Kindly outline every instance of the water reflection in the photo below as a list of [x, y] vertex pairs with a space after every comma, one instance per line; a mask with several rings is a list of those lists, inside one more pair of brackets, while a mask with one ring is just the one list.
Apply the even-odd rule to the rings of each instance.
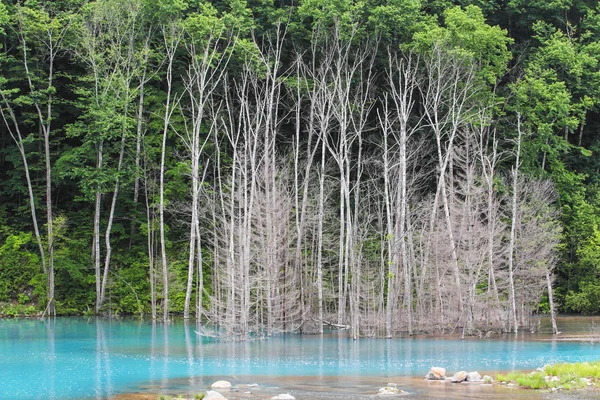
[[168, 386], [169, 374], [169, 324], [170, 323], [166, 322], [162, 324], [163, 336], [163, 369], [161, 379], [161, 387], [165, 387]]
[[55, 383], [56, 369], [56, 359], [55, 338], [56, 318], [50, 318], [50, 316], [47, 320], [43, 320], [46, 326], [47, 338], [47, 346], [48, 350], [46, 359], [49, 361], [49, 365], [47, 368], [49, 377], [48, 382], [47, 391], [49, 399], [55, 399], [56, 397]]
[[95, 353], [96, 363], [96, 373], [94, 374], [96, 383], [96, 398], [101, 400], [106, 393], [111, 393], [114, 391], [111, 377], [113, 372], [111, 367], [110, 350], [106, 336], [105, 327], [108, 323], [110, 329], [110, 322], [97, 317], [95, 321], [96, 335], [96, 349]]
[[156, 361], [157, 354], [156, 353], [156, 327], [157, 323], [154, 318], [151, 322], [150, 338], [149, 371], [149, 378], [150, 382], [154, 382], [157, 378]]
[[222, 342], [196, 335], [200, 328], [192, 322], [181, 321], [168, 325], [152, 321], [144, 322], [128, 320], [80, 319], [59, 318], [48, 320], [0, 320], [0, 398], [25, 399], [103, 399], [120, 392], [148, 391], [155, 393], [163, 393], [173, 389], [174, 382], [180, 382], [181, 387], [196, 387], [201, 392], [212, 378], [234, 380], [244, 376], [310, 376], [322, 381], [341, 381], [348, 376], [378, 376], [393, 381], [400, 376], [422, 376], [433, 365], [442, 365], [450, 372], [462, 369], [477, 369], [481, 372], [514, 369], [532, 369], [550, 362], [600, 359], [600, 347], [585, 343], [552, 341], [531, 341], [532, 335], [520, 335], [516, 340], [512, 335], [502, 340], [488, 339], [459, 340], [420, 338], [351, 340], [342, 332], [330, 332], [322, 335], [306, 336], [297, 335], [275, 336], [269, 339], [243, 342]]

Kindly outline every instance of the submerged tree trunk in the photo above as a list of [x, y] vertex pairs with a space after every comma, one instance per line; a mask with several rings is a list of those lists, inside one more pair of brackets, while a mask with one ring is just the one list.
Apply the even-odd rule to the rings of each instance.
[[560, 333], [558, 330], [556, 320], [556, 316], [553, 297], [553, 293], [552, 282], [550, 276], [550, 271], [546, 269], [546, 279], [548, 290], [548, 297], [550, 310], [550, 314], [552, 326], [552, 331], [555, 335]]

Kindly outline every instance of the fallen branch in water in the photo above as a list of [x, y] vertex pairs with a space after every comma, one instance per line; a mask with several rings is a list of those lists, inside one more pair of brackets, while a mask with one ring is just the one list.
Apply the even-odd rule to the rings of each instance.
[[[348, 325], [337, 324], [335, 323], [324, 320], [323, 319], [322, 323], [327, 325], [341, 330], [345, 330], [350, 329], [350, 326]], [[315, 322], [319, 322], [318, 320], [313, 318], [313, 319]]]

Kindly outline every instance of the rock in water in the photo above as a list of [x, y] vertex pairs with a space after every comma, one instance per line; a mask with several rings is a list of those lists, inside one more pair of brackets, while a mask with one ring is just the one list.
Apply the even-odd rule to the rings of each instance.
[[211, 388], [218, 389], [228, 389], [232, 386], [230, 382], [224, 380], [220, 380], [215, 382], [211, 385]]
[[471, 382], [478, 382], [482, 380], [481, 375], [476, 371], [472, 371], [474, 372], [468, 372], [466, 377], [466, 381]]
[[227, 400], [225, 397], [218, 392], [214, 391], [207, 391], [206, 394], [203, 399], [206, 400]]
[[427, 381], [428, 380], [444, 380], [446, 371], [445, 368], [437, 367], [432, 367], [426, 376]]
[[271, 398], [271, 400], [295, 400], [295, 396], [294, 398], [292, 395], [285, 393], [287, 394], [280, 394]]
[[459, 383], [465, 381], [467, 378], [467, 372], [465, 371], [460, 371], [456, 373], [455, 373], [451, 379], [452, 383], [453, 382]]
[[385, 387], [380, 389], [379, 390], [379, 395], [395, 395], [403, 392], [400, 390], [394, 387]]

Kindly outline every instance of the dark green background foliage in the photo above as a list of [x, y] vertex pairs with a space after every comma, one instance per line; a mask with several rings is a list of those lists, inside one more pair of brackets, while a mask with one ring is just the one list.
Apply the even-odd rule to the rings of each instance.
[[[239, 36], [227, 70], [230, 75], [239, 74], [251, 48], [252, 36], [259, 42], [276, 36], [276, 22], [283, 21], [286, 27], [285, 68], [291, 67], [297, 54], [303, 54], [311, 45], [314, 30], [336, 27], [357, 42], [378, 41], [380, 49], [375, 61], [375, 82], [383, 80], [387, 49], [424, 54], [437, 44], [478, 65], [477, 77], [481, 99], [494, 98], [497, 135], [509, 143], [516, 135], [516, 115], [520, 115], [525, 132], [522, 153], [524, 175], [551, 178], [557, 189], [563, 235], [555, 283], [557, 302], [563, 312], [600, 313], [600, 8], [597, 1], [571, 0], [450, 1], [446, 0], [280, 0], [187, 0], [24, 1], [3, 0], [0, 6], [0, 88], [5, 99], [1, 107], [8, 114], [7, 103], [14, 109], [23, 137], [22, 143], [29, 165], [40, 228], [45, 224], [45, 162], [42, 135], [34, 104], [52, 105], [50, 149], [51, 154], [56, 284], [58, 313], [94, 313], [95, 291], [92, 238], [95, 192], [101, 187], [103, 216], [109, 211], [115, 177], [121, 180], [111, 237], [113, 252], [105, 313], [144, 314], [150, 310], [148, 229], [157, 234], [157, 219], [147, 220], [146, 205], [155, 210], [158, 200], [157, 183], [166, 85], [162, 28], [175, 19], [199, 42], [215, 26]], [[23, 164], [19, 150], [4, 122], [0, 126], [0, 304], [5, 308], [34, 304], [42, 312], [46, 303], [46, 284], [33, 231]], [[182, 312], [187, 271], [188, 224], [180, 214], [188, 192], [190, 165], [179, 156], [184, 146], [174, 134], [167, 139], [166, 190], [171, 292], [171, 312]], [[107, 31], [92, 55], [89, 40], [80, 32], [101, 2], [112, 17], [137, 18], [134, 31]], [[135, 41], [133, 71], [113, 71], [119, 36]], [[142, 161], [136, 165], [136, 114], [141, 74], [147, 77], [144, 94]], [[54, 63], [54, 82], [49, 86], [47, 81], [49, 62], [46, 43], [48, 30], [63, 36]], [[189, 57], [181, 49], [174, 60], [174, 93], [181, 93]], [[101, 140], [104, 146], [105, 167], [97, 169], [96, 150]], [[207, 253], [203, 264], [206, 289], [210, 293], [211, 273]], [[135, 176], [141, 178], [140, 195], [135, 203], [133, 195]], [[125, 156], [121, 170], [117, 167], [123, 131]], [[508, 157], [499, 166], [507, 175], [514, 160]], [[29, 74], [23, 68], [23, 49], [27, 49]], [[183, 120], [173, 117], [174, 132], [183, 126]], [[376, 258], [380, 248], [365, 249]], [[111, 77], [95, 81], [94, 73]], [[216, 151], [210, 141], [204, 151]], [[221, 52], [231, 43], [223, 39]], [[100, 228], [103, 233], [107, 222], [103, 217]], [[210, 234], [203, 234], [203, 241], [211, 242]], [[216, 179], [208, 170], [206, 180]], [[33, 90], [26, 80], [31, 77]]]

